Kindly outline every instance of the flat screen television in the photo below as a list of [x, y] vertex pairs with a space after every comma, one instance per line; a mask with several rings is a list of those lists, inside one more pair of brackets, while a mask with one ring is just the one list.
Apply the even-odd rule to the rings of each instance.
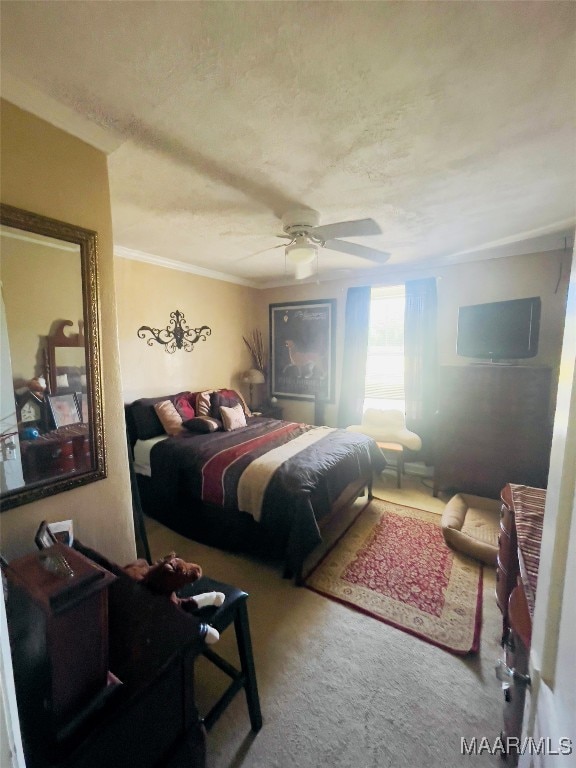
[[459, 356], [496, 361], [526, 359], [537, 355], [538, 345], [541, 302], [539, 297], [527, 298], [460, 307], [458, 315], [457, 344], [457, 352]]

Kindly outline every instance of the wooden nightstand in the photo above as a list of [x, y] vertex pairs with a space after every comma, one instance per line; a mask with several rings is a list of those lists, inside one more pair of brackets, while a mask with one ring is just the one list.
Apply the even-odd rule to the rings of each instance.
[[277, 419], [281, 420], [283, 416], [281, 407], [276, 405], [261, 405], [258, 410], [253, 412], [255, 415], [259, 415], [264, 417]]
[[34, 731], [40, 728], [40, 719], [46, 728], [45, 736], [58, 733], [57, 739], [63, 739], [82, 723], [80, 715], [87, 717], [93, 712], [96, 702], [101, 705], [109, 692], [108, 679], [108, 587], [116, 580], [116, 576], [70, 547], [57, 543], [50, 547], [12, 561], [6, 569], [8, 588], [8, 616], [20, 715]]

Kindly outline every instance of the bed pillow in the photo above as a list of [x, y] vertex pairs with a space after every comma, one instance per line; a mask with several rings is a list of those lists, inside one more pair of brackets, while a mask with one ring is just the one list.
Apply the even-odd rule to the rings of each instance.
[[[204, 396], [204, 401], [207, 406], [206, 415], [210, 416], [209, 405], [210, 390], [205, 392], [195, 392], [183, 391], [173, 394], [149, 398], [141, 398], [127, 406], [127, 419], [130, 426], [132, 439], [146, 440], [166, 433], [154, 407], [157, 403], [167, 400], [175, 403], [182, 398], [186, 398], [195, 412], [194, 416], [200, 415], [194, 406], [200, 395]], [[184, 417], [183, 421], [191, 420]]]
[[241, 404], [243, 408], [245, 415], [248, 417], [252, 416], [252, 413], [245, 400], [241, 393], [237, 391], [231, 390], [226, 390], [233, 393]]
[[182, 425], [183, 421], [182, 417], [178, 412], [173, 402], [169, 400], [166, 400], [154, 405], [154, 409], [166, 433], [171, 436], [174, 436], [182, 432]]
[[212, 417], [216, 418], [220, 418], [220, 408], [223, 406], [231, 408], [240, 403], [240, 399], [235, 391], [231, 390], [220, 389], [212, 392], [210, 396], [211, 412]]
[[[186, 421], [195, 417], [196, 413], [193, 404], [195, 402], [195, 395], [180, 395], [175, 398], [174, 403], [176, 409], [182, 418], [182, 421]], [[193, 396], [194, 400], [191, 400]]]
[[[196, 404], [195, 406], [196, 416], [203, 417], [208, 417], [213, 414], [211, 414], [211, 391], [212, 390], [208, 391], [199, 392], [196, 397]], [[219, 416], [216, 414], [216, 418]]]
[[160, 398], [143, 398], [133, 403], [128, 409], [130, 417], [134, 424], [135, 432], [134, 437], [141, 440], [146, 440], [164, 434], [164, 429], [154, 409], [154, 405], [158, 402], [167, 399], [167, 396]]
[[192, 432], [209, 433], [222, 429], [222, 423], [219, 419], [215, 419], [210, 417], [197, 416], [182, 423], [182, 426], [186, 429]]
[[232, 431], [232, 430], [247, 426], [246, 417], [241, 403], [239, 402], [232, 407], [222, 406], [220, 408], [220, 412], [224, 429], [226, 431]]
[[184, 390], [178, 393], [148, 398], [141, 398], [126, 406], [126, 416], [131, 437], [134, 441], [136, 439], [145, 440], [165, 434], [164, 428], [158, 417], [154, 407], [158, 403], [167, 400], [174, 402], [178, 397], [190, 394]]

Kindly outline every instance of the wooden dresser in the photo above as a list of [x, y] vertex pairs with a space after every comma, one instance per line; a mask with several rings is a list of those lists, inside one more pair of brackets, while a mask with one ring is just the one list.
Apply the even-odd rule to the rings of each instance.
[[[202, 619], [179, 609], [164, 596], [155, 594], [128, 576], [125, 571], [96, 552], [75, 541], [74, 550], [58, 545], [12, 562], [5, 568], [8, 588], [7, 616], [21, 729], [27, 768], [205, 768], [205, 732], [194, 701], [194, 661], [204, 649], [205, 626]], [[55, 576], [38, 566], [39, 558], [55, 549], [62, 553], [76, 576]], [[105, 574], [94, 582], [89, 579], [91, 569], [99, 575], [105, 569]], [[106, 628], [106, 635], [93, 631]], [[57, 589], [58, 579], [65, 585]]]
[[497, 499], [503, 486], [510, 482], [545, 488], [547, 481], [551, 441], [550, 399], [551, 371], [548, 367], [485, 364], [455, 366], [441, 366], [439, 380], [439, 404], [436, 419], [434, 497], [441, 491], [462, 492]]
[[49, 431], [32, 440], [21, 440], [20, 445], [24, 477], [27, 483], [32, 483], [68, 474], [88, 471], [92, 466], [89, 426], [86, 422], [62, 427]]
[[[498, 664], [498, 676], [501, 681], [504, 695], [503, 724], [502, 736], [505, 745], [508, 738], [521, 738], [526, 687], [529, 683], [529, 657], [533, 616], [538, 575], [539, 559], [546, 494], [545, 490], [522, 485], [507, 484], [501, 492], [502, 503], [496, 581], [496, 599], [503, 618], [502, 648], [503, 655]], [[518, 752], [512, 747], [508, 755], [511, 765], [517, 765]]]

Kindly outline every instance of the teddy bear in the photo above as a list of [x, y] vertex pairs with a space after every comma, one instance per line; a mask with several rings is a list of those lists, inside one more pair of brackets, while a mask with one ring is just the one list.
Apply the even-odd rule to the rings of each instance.
[[[223, 604], [225, 596], [222, 592], [213, 591], [186, 598], [181, 598], [176, 594], [179, 589], [186, 585], [194, 582], [202, 576], [202, 569], [198, 564], [186, 562], [177, 556], [175, 552], [171, 552], [152, 565], [142, 558], [124, 567], [125, 572], [134, 579], [144, 584], [154, 593], [168, 595], [171, 602], [186, 611], [193, 611], [208, 606], [219, 606]], [[208, 624], [205, 639], [206, 644], [215, 644], [219, 639], [219, 632]]]

